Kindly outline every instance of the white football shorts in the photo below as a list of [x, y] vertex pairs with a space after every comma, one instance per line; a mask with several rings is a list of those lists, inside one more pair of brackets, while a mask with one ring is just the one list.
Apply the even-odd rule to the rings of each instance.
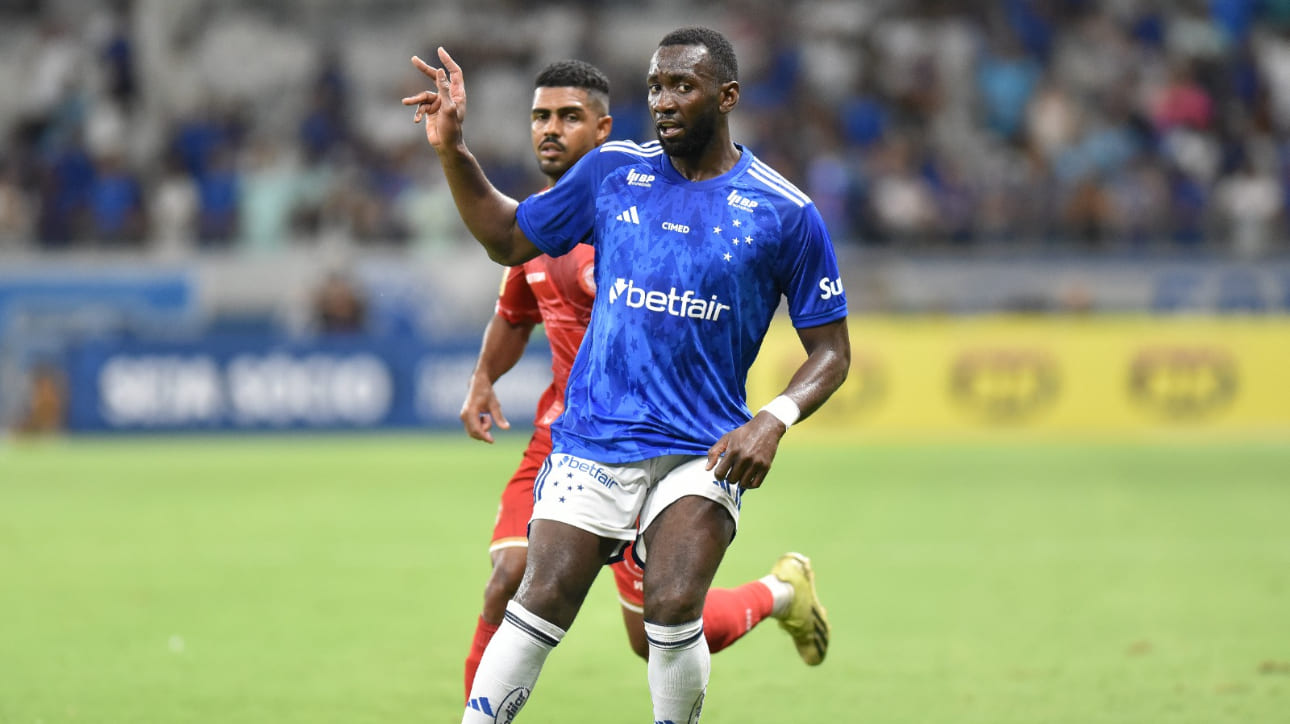
[[[713, 472], [706, 470], [707, 456], [669, 455], [621, 465], [608, 465], [561, 453], [549, 455], [535, 481], [533, 519], [546, 519], [560, 521], [602, 537], [631, 542], [652, 523], [665, 508], [682, 497], [695, 495], [718, 502], [730, 513], [737, 530], [743, 489], [739, 486], [715, 479]], [[644, 561], [644, 546], [638, 544], [634, 553]]]

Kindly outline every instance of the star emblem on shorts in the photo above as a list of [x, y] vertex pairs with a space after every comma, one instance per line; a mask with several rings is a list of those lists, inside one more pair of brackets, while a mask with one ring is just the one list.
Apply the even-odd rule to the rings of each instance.
[[559, 499], [559, 502], [564, 503], [566, 500], [567, 499], [563, 496], [562, 495]]

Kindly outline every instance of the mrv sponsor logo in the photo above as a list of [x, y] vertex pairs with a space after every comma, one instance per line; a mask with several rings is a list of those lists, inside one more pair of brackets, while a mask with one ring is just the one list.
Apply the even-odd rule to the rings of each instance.
[[627, 180], [629, 185], [647, 188], [651, 187], [652, 183], [655, 179], [655, 175], [641, 173], [633, 169], [628, 172]]
[[636, 309], [643, 308], [651, 312], [664, 313], [673, 316], [714, 321], [718, 320], [722, 312], [730, 310], [730, 306], [719, 301], [715, 294], [706, 300], [698, 297], [696, 292], [691, 289], [678, 293], [674, 286], [666, 292], [644, 289], [636, 286], [633, 280], [618, 278], [609, 291], [609, 304], [615, 304], [621, 298], [628, 307]]
[[843, 284], [840, 276], [832, 281], [826, 277], [819, 281], [818, 286], [821, 291], [821, 300], [828, 300], [843, 293]]

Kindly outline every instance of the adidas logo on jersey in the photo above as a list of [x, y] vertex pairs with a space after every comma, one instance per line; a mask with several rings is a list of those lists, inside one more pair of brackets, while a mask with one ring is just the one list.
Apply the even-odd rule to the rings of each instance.
[[734, 208], [750, 212], [758, 206], [758, 202], [740, 195], [733, 189], [727, 197], [728, 205]]
[[627, 176], [628, 185], [649, 188], [656, 177], [650, 174], [644, 174], [632, 169]]
[[707, 300], [696, 297], [696, 291], [686, 290], [679, 294], [674, 286], [667, 292], [648, 290], [636, 287], [632, 279], [618, 278], [609, 291], [609, 303], [614, 304], [619, 298], [623, 299], [627, 307], [635, 309], [643, 308], [651, 312], [664, 313], [671, 316], [716, 321], [722, 312], [732, 309], [729, 305], [720, 302], [714, 294]]
[[639, 225], [640, 222], [636, 206], [633, 206], [614, 217], [617, 220]]

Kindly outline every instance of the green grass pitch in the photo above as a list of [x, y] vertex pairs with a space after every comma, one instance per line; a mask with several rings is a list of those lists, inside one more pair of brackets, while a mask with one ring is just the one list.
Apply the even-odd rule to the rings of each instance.
[[[746, 496], [743, 527], [716, 582], [728, 586], [762, 575], [781, 551], [800, 550], [813, 557], [835, 630], [829, 658], [820, 668], [805, 668], [773, 621], [715, 657], [703, 722], [1017, 723], [1290, 722], [1290, 446], [1281, 442], [1141, 443], [823, 444], [801, 434], [788, 436], [767, 487]], [[0, 443], [0, 721], [9, 724], [188, 722], [230, 724], [457, 722], [461, 713], [461, 667], [488, 571], [486, 548], [500, 487], [516, 464], [524, 435], [513, 432], [494, 447], [447, 435], [109, 439]], [[563, 644], [554, 652], [521, 721], [600, 724], [651, 721], [644, 666], [628, 650], [610, 576], [603, 575]]]

